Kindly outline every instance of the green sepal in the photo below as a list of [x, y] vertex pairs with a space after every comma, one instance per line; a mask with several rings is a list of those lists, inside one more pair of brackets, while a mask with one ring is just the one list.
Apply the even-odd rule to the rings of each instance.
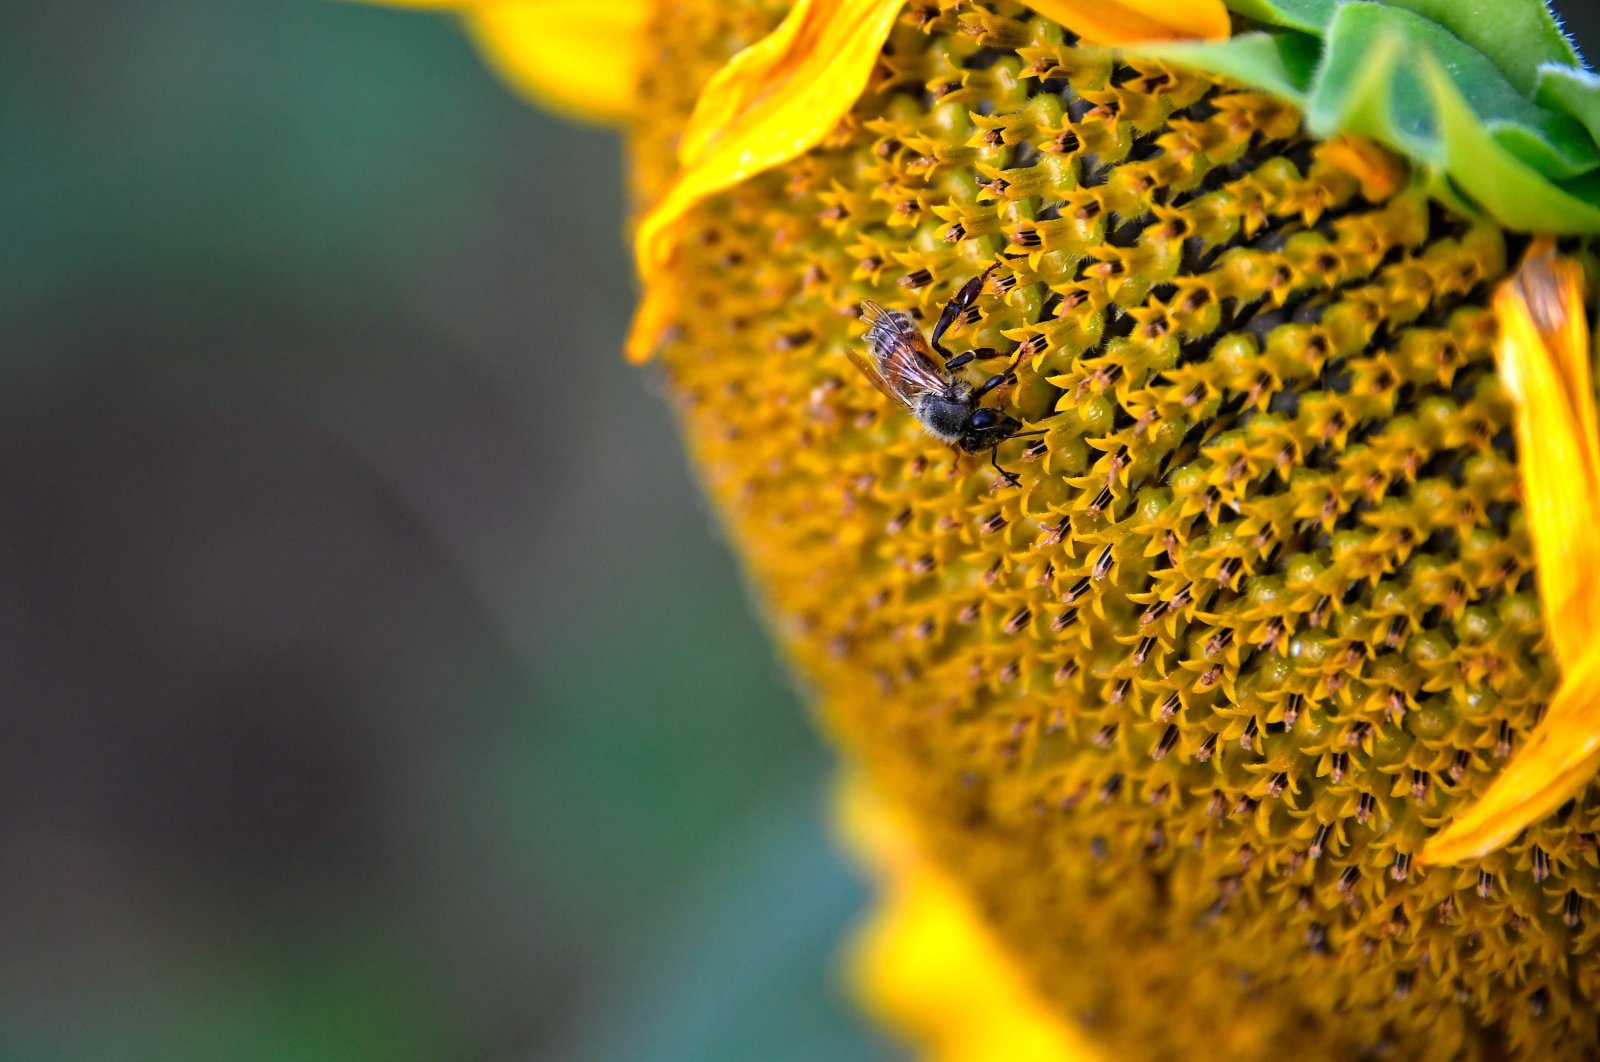
[[1242, 33], [1219, 42], [1164, 42], [1141, 45], [1136, 49], [1139, 55], [1171, 62], [1223, 78], [1291, 100], [1303, 107], [1316, 70], [1320, 52], [1320, 42], [1311, 35], [1292, 31], [1272, 32], [1257, 31]]
[[1589, 70], [1556, 64], [1545, 64], [1540, 67], [1535, 98], [1542, 106], [1568, 114], [1583, 123], [1595, 141], [1600, 143], [1600, 76]]
[[1541, 65], [1577, 66], [1581, 60], [1543, 0], [1381, 0], [1384, 5], [1407, 10], [1442, 27], [1467, 46], [1489, 59], [1524, 96], [1534, 95]]
[[1305, 110], [1309, 131], [1323, 138], [1342, 132], [1358, 133], [1390, 146], [1412, 161], [1420, 178], [1435, 195], [1457, 207], [1491, 216], [1511, 229], [1563, 233], [1600, 233], [1600, 77], [1585, 69], [1543, 0], [1224, 0], [1235, 13], [1258, 24], [1225, 41], [1148, 44], [1122, 50], [1185, 65], [1286, 99]]
[[[1437, 23], [1401, 8], [1372, 3], [1353, 3], [1342, 6], [1328, 28], [1307, 115], [1310, 129], [1321, 137], [1339, 131], [1351, 131], [1374, 137], [1419, 157], [1433, 159], [1440, 153], [1433, 96], [1422, 83], [1421, 68], [1424, 56], [1430, 56], [1445, 69], [1475, 115], [1498, 141], [1542, 176], [1558, 179], [1574, 177], [1600, 167], [1600, 151], [1585, 126], [1567, 115], [1542, 107], [1521, 93], [1484, 54], [1472, 48]], [[1381, 43], [1387, 38], [1403, 43], [1403, 54], [1384, 71], [1392, 106], [1393, 129], [1330, 127], [1325, 117], [1342, 109], [1342, 99], [1359, 81], [1366, 84]]]
[[1551, 181], [1532, 171], [1485, 129], [1443, 66], [1433, 56], [1422, 56], [1423, 76], [1439, 119], [1440, 139], [1446, 148], [1442, 171], [1468, 197], [1509, 228], [1526, 231], [1600, 234], [1600, 174], [1591, 174], [1572, 182]]
[[1277, 26], [1320, 35], [1332, 18], [1341, 0], [1225, 0], [1227, 6], [1234, 12], [1267, 25]]

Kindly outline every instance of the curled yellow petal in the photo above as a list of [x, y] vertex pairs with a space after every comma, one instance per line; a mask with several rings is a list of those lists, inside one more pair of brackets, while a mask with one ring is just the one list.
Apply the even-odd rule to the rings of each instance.
[[670, 266], [681, 220], [695, 204], [762, 171], [796, 157], [815, 146], [855, 104], [905, 0], [799, 0], [773, 32], [735, 56], [706, 83], [680, 143], [680, 174], [640, 223], [635, 238], [636, 263], [645, 290], [625, 347], [631, 361], [648, 359], [671, 315], [670, 294], [661, 282]]
[[1375, 202], [1383, 201], [1397, 192], [1407, 177], [1406, 165], [1392, 152], [1378, 143], [1367, 138], [1341, 132], [1323, 142], [1315, 149], [1321, 157], [1356, 177], [1366, 199]]
[[489, 64], [502, 78], [544, 106], [574, 119], [617, 125], [633, 113], [636, 83], [644, 48], [644, 32], [651, 0], [380, 0], [390, 5], [451, 11], [459, 14]]
[[918, 1047], [918, 1057], [928, 1062], [1090, 1062], [1095, 1056], [1065, 1024], [1039, 1002], [958, 888], [916, 852], [902, 825], [860, 779], [844, 784], [839, 814], [847, 841], [882, 882], [882, 897], [870, 920], [859, 930], [850, 953], [850, 974], [857, 997], [880, 1019]]
[[1229, 13], [1221, 0], [1078, 0], [1026, 0], [1029, 7], [1069, 29], [1088, 42], [1107, 45], [1162, 40], [1194, 39], [1223, 39], [1230, 35]]
[[1495, 294], [1495, 309], [1502, 331], [1497, 349], [1498, 365], [1517, 403], [1516, 428], [1525, 507], [1535, 554], [1543, 614], [1564, 678], [1541, 723], [1482, 797], [1424, 847], [1423, 862], [1452, 863], [1491, 852], [1582, 789], [1600, 767], [1600, 520], [1600, 442], [1592, 381], [1589, 325], [1585, 314], [1582, 267], [1574, 260], [1557, 255], [1550, 240], [1538, 240], [1516, 275]]
[[[667, 279], [681, 221], [697, 203], [764, 170], [793, 159], [818, 144], [850, 110], [866, 86], [874, 63], [906, 0], [798, 0], [774, 32], [736, 55], [706, 83], [680, 142], [678, 177], [641, 221], [635, 236], [635, 256], [644, 291], [625, 346], [631, 361], [647, 360], [673, 317], [674, 302]], [[1088, 40], [1104, 44], [1190, 37], [1226, 37], [1229, 31], [1228, 14], [1220, 0], [1172, 3], [1167, 0], [1029, 0], [1029, 6]]]

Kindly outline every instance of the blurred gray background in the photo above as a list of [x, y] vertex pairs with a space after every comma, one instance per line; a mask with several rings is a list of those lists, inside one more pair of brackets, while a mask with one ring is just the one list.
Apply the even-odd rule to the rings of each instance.
[[23, 1059], [847, 1059], [871, 1053], [829, 980], [830, 952], [864, 897], [824, 835], [826, 760], [765, 641], [685, 463], [666, 407], [618, 353], [634, 292], [623, 240], [620, 143], [613, 134], [561, 122], [515, 99], [488, 72], [450, 18], [328, 1], [111, 3], [7, 4], [0, 34], [0, 939], [0, 1057]]
[[[278, 1059], [843, 1060], [891, 1055], [836, 997], [829, 956], [865, 894], [825, 839], [826, 761], [774, 660], [682, 459], [665, 407], [617, 353], [633, 297], [622, 232], [620, 146], [612, 134], [560, 122], [516, 100], [491, 78], [449, 18], [320, 0], [178, 0], [132, 3], [0, 3], [0, 1040], [0, 1059]], [[1596, 52], [1595, 5], [1571, 0], [1567, 15]]]

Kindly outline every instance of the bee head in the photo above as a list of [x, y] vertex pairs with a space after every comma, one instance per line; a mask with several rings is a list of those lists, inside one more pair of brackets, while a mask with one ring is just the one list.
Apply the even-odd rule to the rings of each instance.
[[973, 410], [966, 422], [960, 443], [962, 448], [970, 452], [978, 452], [1006, 439], [1021, 428], [1021, 422], [990, 407], [980, 407]]

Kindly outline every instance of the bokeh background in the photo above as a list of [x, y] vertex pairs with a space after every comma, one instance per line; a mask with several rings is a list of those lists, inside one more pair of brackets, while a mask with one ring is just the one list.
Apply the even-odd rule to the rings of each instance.
[[634, 290], [624, 243], [619, 139], [529, 108], [496, 82], [449, 18], [322, 0], [55, 1], [7, 6], [0, 39], [0, 966], [0, 1057], [7, 1059], [847, 1059], [872, 1053], [827, 973], [831, 951], [865, 895], [826, 839], [826, 758], [770, 649], [683, 459], [666, 405], [618, 353]]
[[[0, 847], [0, 1059], [279, 1059], [842, 1060], [895, 1057], [843, 1003], [831, 954], [866, 893], [827, 839], [827, 761], [777, 663], [682, 458], [666, 406], [617, 354], [633, 292], [623, 241], [620, 145], [611, 134], [561, 123], [509, 96], [446, 18], [322, 0], [43, 1], [0, 6]], [[1571, 27], [1600, 52], [1593, 5], [1570, 0]]]

